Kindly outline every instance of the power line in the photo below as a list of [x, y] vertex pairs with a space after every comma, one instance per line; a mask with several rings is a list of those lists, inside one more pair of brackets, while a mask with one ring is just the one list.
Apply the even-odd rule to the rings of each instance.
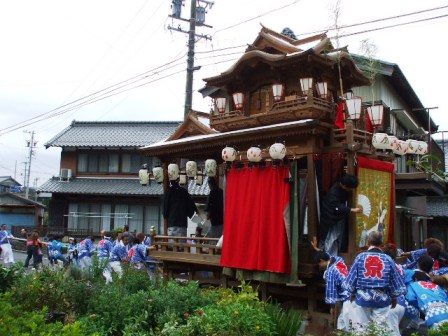
[[[183, 71], [181, 71], [162, 77], [153, 81], [147, 82], [112, 94], [108, 94], [147, 78], [156, 75], [182, 64], [176, 64], [170, 67], [165, 66], [175, 63], [185, 57], [185, 53], [182, 57], [172, 60], [172, 61], [120, 82], [76, 100], [37, 116], [0, 130], [4, 134], [5, 134], [34, 123], [32, 121], [45, 116], [50, 115], [50, 117], [54, 117], [100, 100], [134, 89], [171, 76]], [[442, 18], [448, 16], [448, 14], [439, 16], [406, 22], [393, 25], [384, 26], [357, 32], [344, 34], [338, 37], [345, 37], [400, 26]], [[348, 27], [357, 26], [369, 23], [382, 21], [416, 14], [428, 11], [445, 8], [445, 6], [412, 13], [409, 13], [393, 17], [386, 18], [345, 26], [343, 27]], [[207, 51], [199, 52], [197, 53], [206, 53], [243, 47], [245, 45], [240, 45], [236, 46]], [[230, 60], [220, 62], [216, 62], [203, 66], [215, 65], [220, 63], [229, 62]], [[226, 55], [237, 54], [239, 53], [230, 53], [228, 54], [216, 55], [212, 57], [220, 57]], [[166, 67], [158, 72], [148, 75], [147, 74], [156, 70]], [[279, 8], [280, 9], [292, 5], [293, 3], [289, 4]], [[197, 59], [205, 59], [211, 57], [203, 57]], [[79, 102], [81, 102], [74, 106], [69, 106]], [[57, 111], [65, 107], [68, 109]], [[95, 95], [102, 93], [99, 97]], [[131, 82], [133, 79], [137, 79], [135, 81]], [[249, 20], [240, 23], [251, 21]], [[90, 99], [85, 100], [90, 97]]]
[[263, 13], [251, 18], [246, 20], [215, 31], [214, 35], [219, 32], [236, 27], [240, 25], [254, 20], [266, 15], [288, 7], [293, 5], [299, 2], [301, 0], [296, 0], [286, 5], [273, 9]]
[[[17, 129], [18, 126], [36, 119], [44, 117], [65, 107], [67, 107], [85, 99], [98, 94], [102, 92], [124, 83], [129, 82], [136, 78], [140, 77], [139, 81], [146, 78], [149, 76], [148, 73], [153, 72], [161, 68], [165, 67], [178, 61], [183, 59], [187, 55], [185, 54], [180, 57], [169, 62], [140, 74], [112, 85], [100, 90], [83, 97], [77, 99], [73, 101], [60, 106], [44, 113], [38, 115], [29, 119], [1, 129], [0, 130], [0, 135], [8, 133], [10, 132], [4, 132], [13, 128]], [[29, 124], [24, 125], [19, 128], [29, 125]]]
[[[437, 7], [418, 11], [402, 14], [373, 20], [356, 23], [352, 24], [344, 25], [339, 26], [338, 29], [350, 28], [363, 25], [369, 24], [401, 18], [414, 15], [437, 10], [448, 8], [448, 6], [444, 6], [440, 7]], [[331, 28], [331, 27], [327, 29], [322, 29], [309, 32], [296, 34], [296, 36], [313, 35], [313, 34], [322, 33], [327, 31], [331, 31], [337, 29], [335, 28]]]
[[[93, 97], [86, 101], [81, 102], [74, 106], [69, 107], [54, 114], [46, 118], [46, 119], [55, 117], [71, 111], [82, 107], [105, 99], [131, 90], [136, 89], [141, 87], [175, 75], [183, 72], [186, 70], [181, 70], [176, 72], [175, 72], [141, 84], [128, 88], [122, 90], [117, 92], [112, 92], [116, 90], [116, 89], [110, 91], [104, 94], [110, 93], [110, 94], [98, 97]], [[40, 120], [32, 122], [30, 118], [30, 122], [26, 124], [18, 126], [14, 128], [2, 133], [2, 134], [6, 134], [22, 128], [33, 124], [42, 121]], [[224, 60], [219, 62], [215, 62], [203, 65], [201, 66], [204, 67], [234, 61], [238, 58], [234, 58], [232, 59]]]
[[439, 16], [422, 19], [407, 22], [391, 25], [380, 27], [370, 29], [362, 31], [351, 33], [350, 33], [339, 35], [339, 38], [366, 33], [385, 29], [397, 27], [411, 24], [416, 23], [429, 21], [446, 17], [448, 17], [448, 14], [444, 14], [446, 15], [441, 15]]

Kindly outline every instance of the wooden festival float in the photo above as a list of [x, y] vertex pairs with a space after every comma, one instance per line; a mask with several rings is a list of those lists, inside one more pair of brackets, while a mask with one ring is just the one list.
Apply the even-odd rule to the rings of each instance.
[[[215, 246], [217, 239], [199, 238], [192, 244], [185, 243], [186, 237], [176, 237], [169, 243], [165, 224], [165, 234], [154, 237], [159, 250], [152, 253], [152, 257], [161, 261], [170, 277], [185, 277], [203, 282], [231, 286], [241, 279], [257, 284], [263, 298], [274, 297], [280, 300], [294, 301], [312, 314], [328, 313], [324, 303], [324, 285], [312, 260], [312, 249], [309, 242], [313, 236], [319, 236], [318, 227], [319, 201], [332, 184], [345, 173], [358, 175], [360, 162], [364, 161], [392, 165], [393, 156], [372, 149], [372, 133], [365, 130], [367, 111], [357, 97], [352, 97], [349, 91], [355, 87], [370, 85], [369, 79], [360, 71], [346, 49], [335, 49], [324, 33], [303, 39], [295, 39], [263, 27], [255, 40], [235, 64], [218, 76], [205, 79], [206, 85], [201, 91], [203, 95], [214, 99], [215, 107], [209, 114], [191, 111], [183, 123], [168, 140], [141, 149], [146, 156], [157, 157], [161, 160], [165, 175], [164, 184], [168, 186], [167, 168], [169, 163], [193, 160], [203, 167], [206, 159], [217, 161], [220, 186], [225, 190], [224, 241], [222, 249]], [[357, 250], [362, 225], [354, 214], [348, 220], [347, 245], [341, 254], [350, 264]], [[360, 115], [350, 119], [348, 113], [356, 106]], [[393, 209], [393, 196], [388, 203], [381, 206]], [[387, 220], [388, 225], [393, 222], [392, 214]], [[352, 204], [358, 195], [353, 195]]]

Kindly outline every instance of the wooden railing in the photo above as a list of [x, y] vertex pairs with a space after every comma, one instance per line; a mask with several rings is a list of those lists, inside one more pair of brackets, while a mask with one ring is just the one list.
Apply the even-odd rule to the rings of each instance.
[[272, 105], [271, 111], [274, 112], [285, 110], [288, 110], [302, 108], [308, 108], [311, 106], [317, 107], [320, 109], [334, 111], [334, 103], [327, 100], [311, 96], [306, 96], [302, 97], [297, 95], [294, 99], [286, 99], [283, 101], [277, 102]]
[[195, 237], [191, 238], [183, 237], [155, 236], [153, 244], [157, 246], [157, 251], [151, 251], [150, 256], [155, 259], [162, 261], [178, 262], [216, 266], [220, 266], [221, 252], [221, 247], [215, 246], [219, 239], [215, 238], [199, 237]]

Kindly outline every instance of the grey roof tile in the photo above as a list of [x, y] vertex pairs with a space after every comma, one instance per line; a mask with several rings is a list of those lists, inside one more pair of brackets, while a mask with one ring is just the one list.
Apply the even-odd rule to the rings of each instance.
[[[109, 178], [74, 178], [69, 181], [60, 181], [58, 177], [53, 177], [38, 188], [38, 192], [42, 192], [58, 194], [72, 194], [95, 195], [108, 195], [159, 196], [163, 195], [163, 186], [152, 181], [149, 186], [141, 186], [139, 182], [138, 178], [119, 178], [113, 179]], [[189, 183], [189, 193], [194, 196], [203, 196], [208, 195], [209, 191], [208, 185], [205, 181], [201, 186], [196, 185], [192, 179]]]
[[174, 132], [181, 122], [177, 121], [142, 122], [132, 121], [93, 122], [73, 121], [70, 126], [45, 143], [45, 147], [64, 147], [68, 146], [73, 147], [129, 147], [133, 148], [145, 146], [158, 142], [167, 138]]
[[427, 202], [427, 207], [426, 212], [427, 216], [436, 217], [448, 217], [448, 196], [443, 196], [441, 197], [428, 197]]

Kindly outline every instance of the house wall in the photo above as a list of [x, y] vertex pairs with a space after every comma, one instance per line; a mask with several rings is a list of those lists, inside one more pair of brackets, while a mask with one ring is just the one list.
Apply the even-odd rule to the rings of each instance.
[[73, 152], [73, 151], [68, 152], [63, 150], [61, 153], [61, 163], [60, 168], [71, 169], [72, 171], [73, 176], [77, 175], [76, 174], [77, 162], [77, 152]]
[[3, 224], [7, 224], [9, 228], [13, 225], [30, 226], [30, 227], [36, 225], [35, 220], [34, 213], [29, 214], [23, 213], [1, 213], [0, 211], [0, 223]]

